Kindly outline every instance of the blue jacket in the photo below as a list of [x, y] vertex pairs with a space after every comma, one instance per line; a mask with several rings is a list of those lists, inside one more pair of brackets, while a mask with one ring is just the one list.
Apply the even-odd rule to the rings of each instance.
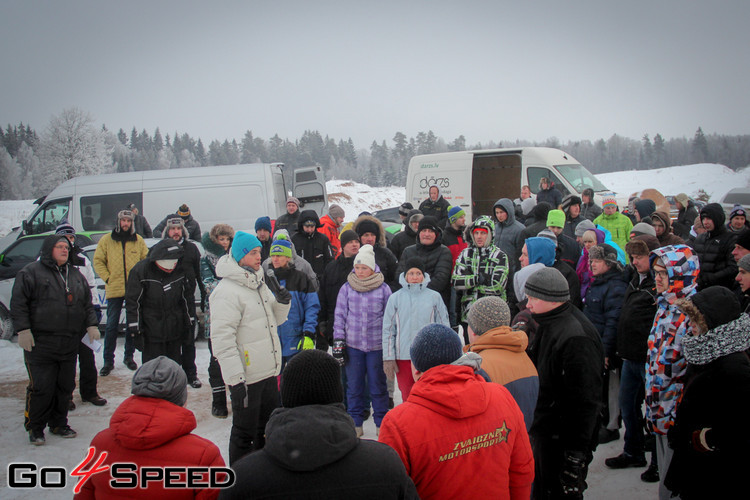
[[425, 274], [423, 282], [418, 284], [407, 284], [404, 272], [399, 275], [399, 282], [402, 288], [391, 296], [388, 300], [383, 318], [382, 341], [384, 360], [409, 360], [411, 343], [419, 330], [428, 324], [437, 323], [450, 327], [450, 323], [447, 310], [439, 293], [426, 287], [430, 281], [429, 275]]
[[313, 283], [303, 272], [293, 268], [287, 267], [273, 270], [280, 284], [291, 293], [291, 305], [286, 321], [278, 326], [278, 333], [282, 346], [282, 356], [291, 356], [299, 352], [298, 346], [305, 332], [315, 332], [320, 308], [318, 296]]
[[613, 358], [616, 354], [617, 336], [617, 330], [620, 314], [628, 284], [625, 280], [622, 272], [615, 269], [611, 269], [605, 273], [594, 278], [586, 293], [584, 313], [594, 325], [601, 336], [604, 349], [605, 357]]

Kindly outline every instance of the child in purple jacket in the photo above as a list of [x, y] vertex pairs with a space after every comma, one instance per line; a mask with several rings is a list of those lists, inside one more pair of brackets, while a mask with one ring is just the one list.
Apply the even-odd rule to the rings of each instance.
[[337, 298], [335, 311], [333, 356], [345, 367], [347, 382], [346, 392], [347, 402], [347, 411], [354, 421], [358, 437], [362, 436], [363, 432], [364, 384], [367, 382], [372, 401], [374, 421], [378, 429], [388, 409], [388, 393], [383, 365], [382, 328], [384, 312], [391, 293], [390, 287], [384, 283], [384, 277], [375, 263], [374, 251], [372, 245], [364, 245], [360, 249], [354, 261], [354, 269], [348, 277], [348, 282], [341, 287]]

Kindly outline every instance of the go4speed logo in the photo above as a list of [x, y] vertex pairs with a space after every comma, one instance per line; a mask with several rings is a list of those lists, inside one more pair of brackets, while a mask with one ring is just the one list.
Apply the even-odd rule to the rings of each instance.
[[[189, 466], [140, 466], [134, 463], [122, 462], [104, 464], [108, 454], [105, 450], [93, 461], [97, 449], [89, 447], [87, 456], [70, 473], [71, 478], [79, 478], [73, 493], [78, 494], [91, 477], [97, 474], [109, 473], [109, 487], [113, 489], [144, 489], [150, 486], [167, 489], [223, 489], [234, 485], [236, 478], [234, 471], [227, 467]], [[65, 468], [57, 466], [38, 467], [35, 463], [17, 463], [8, 464], [8, 487], [15, 489], [29, 489], [39, 487], [47, 489], [55, 489], [66, 488], [68, 475]]]

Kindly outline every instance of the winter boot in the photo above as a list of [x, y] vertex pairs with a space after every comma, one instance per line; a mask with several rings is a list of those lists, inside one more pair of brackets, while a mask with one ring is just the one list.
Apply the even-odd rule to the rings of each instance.
[[228, 417], [228, 411], [226, 399], [226, 392], [224, 391], [213, 392], [212, 411], [211, 410], [212, 416], [217, 418], [224, 419]]

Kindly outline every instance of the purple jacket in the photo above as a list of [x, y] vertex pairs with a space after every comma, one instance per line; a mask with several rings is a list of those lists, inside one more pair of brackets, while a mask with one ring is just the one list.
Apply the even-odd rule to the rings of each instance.
[[392, 293], [389, 286], [384, 282], [380, 287], [368, 292], [356, 292], [347, 281], [340, 289], [336, 302], [334, 328], [334, 340], [344, 340], [347, 346], [366, 352], [382, 350], [382, 330], [384, 313], [388, 300]]

